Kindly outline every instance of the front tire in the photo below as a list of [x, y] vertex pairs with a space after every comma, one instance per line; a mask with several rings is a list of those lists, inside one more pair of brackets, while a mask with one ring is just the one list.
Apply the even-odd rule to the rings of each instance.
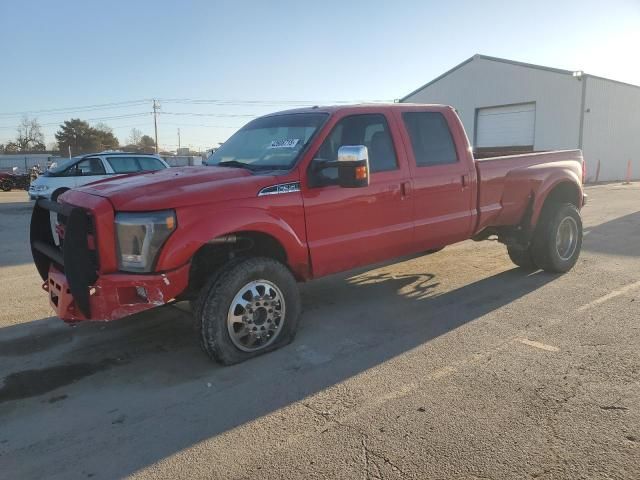
[[203, 289], [197, 302], [195, 315], [202, 347], [211, 358], [225, 365], [231, 365], [279, 348], [291, 342], [294, 338], [301, 310], [301, 302], [295, 279], [287, 267], [274, 259], [259, 257], [255, 257], [228, 265], [215, 275]]
[[531, 250], [533, 260], [544, 271], [556, 273], [564, 273], [570, 270], [576, 263], [580, 254], [583, 237], [583, 228], [580, 213], [574, 205], [568, 204], [556, 204], [544, 209], [540, 217], [532, 243]]

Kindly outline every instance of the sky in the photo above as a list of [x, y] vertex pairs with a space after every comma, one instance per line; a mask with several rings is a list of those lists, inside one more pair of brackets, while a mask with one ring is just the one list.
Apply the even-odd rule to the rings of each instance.
[[476, 53], [588, 73], [640, 85], [640, 0], [435, 1], [421, 0], [223, 1], [183, 1], [1, 0], [0, 5], [0, 144], [15, 138], [15, 128], [24, 112], [42, 124], [47, 145], [55, 140], [54, 134], [62, 120], [76, 118], [109, 124], [123, 144], [134, 127], [153, 137], [152, 99], [159, 99], [158, 137], [161, 148], [176, 149], [180, 127], [181, 145], [203, 150], [226, 140], [234, 131], [255, 116], [296, 106], [398, 99]]

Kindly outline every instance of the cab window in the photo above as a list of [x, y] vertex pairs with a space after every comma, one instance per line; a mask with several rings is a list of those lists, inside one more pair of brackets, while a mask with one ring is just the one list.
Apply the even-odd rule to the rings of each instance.
[[343, 145], [363, 145], [367, 147], [369, 155], [369, 162], [371, 173], [393, 170], [398, 168], [396, 156], [388, 125], [384, 116], [380, 114], [363, 114], [346, 117], [336, 124], [316, 153], [310, 165], [310, 176], [313, 186], [320, 186], [337, 184], [338, 173], [336, 167], [322, 168], [323, 163], [337, 160], [338, 150]]

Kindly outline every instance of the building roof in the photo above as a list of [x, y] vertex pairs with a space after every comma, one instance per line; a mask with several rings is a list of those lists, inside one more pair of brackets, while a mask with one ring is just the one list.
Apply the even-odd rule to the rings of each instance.
[[582, 71], [573, 71], [544, 66], [506, 59], [479, 54], [476, 54], [427, 83], [416, 89], [399, 100], [400, 102], [404, 102], [408, 98], [460, 68], [474, 60], [479, 59], [510, 64], [523, 67], [536, 69], [550, 72], [572, 76], [578, 73], [583, 77], [589, 77], [616, 83], [637, 88], [640, 88], [640, 86], [593, 75], [583, 73]]

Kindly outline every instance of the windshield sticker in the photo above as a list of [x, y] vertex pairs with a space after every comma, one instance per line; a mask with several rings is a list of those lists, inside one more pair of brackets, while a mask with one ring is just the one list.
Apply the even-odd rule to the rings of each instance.
[[272, 140], [270, 146], [268, 147], [269, 149], [280, 148], [293, 148], [297, 145], [300, 140], [301, 139], [283, 139], [279, 140]]

